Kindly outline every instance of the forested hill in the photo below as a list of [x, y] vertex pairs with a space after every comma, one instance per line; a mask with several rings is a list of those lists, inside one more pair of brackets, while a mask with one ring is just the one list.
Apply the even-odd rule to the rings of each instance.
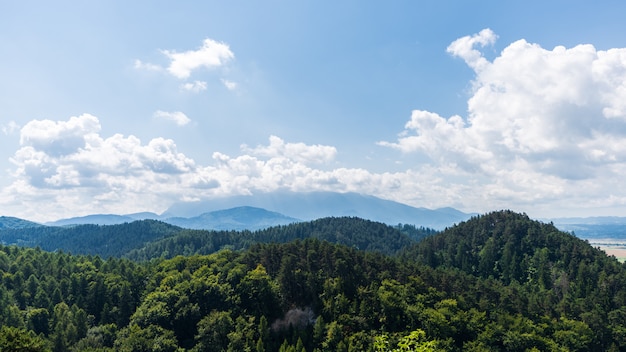
[[[531, 220], [525, 215], [506, 210], [475, 217], [443, 232], [426, 238], [404, 254], [406, 259], [444, 270], [459, 270], [478, 278], [489, 285], [503, 285], [506, 295], [511, 295], [512, 300], [510, 308], [528, 317], [550, 316], [580, 320], [592, 328], [596, 341], [619, 340], [620, 350], [626, 350], [626, 333], [621, 332], [626, 323], [626, 267], [615, 258], [607, 256], [604, 252], [571, 234], [560, 231], [553, 225]], [[594, 349], [599, 351], [607, 350], [608, 344]], [[479, 293], [478, 299], [492, 300]]]
[[330, 217], [311, 221], [273, 227], [253, 232], [247, 231], [221, 231], [187, 230], [182, 231], [176, 235], [155, 242], [147, 243], [141, 248], [131, 251], [123, 256], [131, 259], [140, 261], [156, 258], [170, 258], [177, 255], [210, 254], [222, 248], [228, 248], [237, 250], [246, 248], [255, 243], [284, 243], [299, 239], [314, 238], [367, 251], [374, 251], [385, 254], [391, 255], [415, 243], [420, 239], [437, 232], [431, 229], [419, 228], [408, 225], [400, 225], [393, 227], [377, 222], [351, 217]]
[[[589, 245], [589, 243], [570, 234], [560, 231], [553, 225], [531, 220], [528, 216], [510, 211], [499, 211], [472, 218], [437, 235], [426, 238], [409, 251], [414, 256], [420, 261], [432, 267], [452, 267], [460, 269], [467, 273], [485, 278], [491, 277], [502, 281], [507, 284], [513, 281], [523, 283], [529, 280], [537, 280], [544, 288], [551, 288], [559, 283], [564, 273], [578, 273], [584, 277], [588, 268], [597, 270], [601, 267], [616, 267], [612, 270], [621, 270], [621, 266], [602, 251]], [[575, 280], [576, 276], [568, 279]]]
[[61, 250], [69, 253], [97, 255], [104, 257], [127, 257], [137, 260], [147, 260], [155, 258], [170, 258], [177, 255], [209, 254], [224, 248], [239, 250], [247, 248], [252, 244], [262, 242], [287, 242], [297, 239], [316, 238], [368, 251], [376, 251], [386, 254], [393, 254], [422, 238], [437, 232], [431, 229], [420, 228], [410, 225], [400, 225], [393, 227], [377, 222], [351, 217], [318, 219], [314, 221], [278, 226], [256, 231], [233, 231], [189, 230], [154, 220], [145, 220], [116, 225], [78, 225], [70, 227], [41, 226], [34, 228], [17, 228], [0, 230], [0, 243], [36, 247], [49, 251]]
[[7, 244], [16, 244], [21, 246], [38, 247], [48, 251], [60, 250], [76, 254], [85, 254], [98, 255], [104, 257], [119, 256], [132, 250], [143, 246], [147, 243], [178, 234], [182, 228], [154, 220], [143, 220], [117, 225], [79, 225], [67, 227], [47, 226], [41, 226], [32, 228], [0, 229], [0, 243]]
[[[298, 234], [315, 232], [302, 227], [289, 228], [296, 240], [277, 227], [275, 239], [289, 243], [255, 243], [243, 251], [224, 250], [208, 255], [189, 255], [140, 263], [124, 259], [45, 252], [41, 249], [0, 246], [0, 346], [2, 350], [55, 351], [300, 351], [554, 351], [626, 351], [626, 269], [616, 260], [584, 242], [520, 214], [505, 211], [479, 216], [437, 235], [431, 236], [397, 256], [362, 250], [359, 244], [340, 245], [314, 238], [297, 239]], [[364, 232], [357, 227], [377, 229], [379, 224], [348, 218], [330, 219], [309, 225], [325, 234], [335, 232], [334, 240], [352, 235], [341, 227], [352, 222], [355, 234]]]
[[11, 229], [30, 228], [43, 226], [40, 224], [25, 220], [13, 217], [0, 216], [0, 230], [5, 229]]

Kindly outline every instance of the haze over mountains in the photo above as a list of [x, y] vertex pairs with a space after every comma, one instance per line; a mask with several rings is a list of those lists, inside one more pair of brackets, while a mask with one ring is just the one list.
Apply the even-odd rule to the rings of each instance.
[[261, 208], [276, 212], [305, 221], [331, 216], [352, 216], [390, 224], [406, 223], [441, 229], [469, 218], [471, 214], [464, 213], [452, 208], [444, 208], [433, 210], [422, 208], [418, 208], [396, 202], [355, 193], [317, 192], [302, 193], [290, 192], [273, 192], [247, 196], [238, 196], [215, 199], [209, 201], [190, 203], [178, 203], [171, 206], [161, 217], [167, 218], [173, 216], [187, 217], [200, 215], [200, 213], [243, 206], [249, 206]]
[[124, 215], [108, 214], [98, 214], [59, 220], [46, 225], [61, 226], [77, 224], [90, 224], [109, 225], [148, 219], [160, 220], [178, 226], [195, 229], [204, 229], [235, 230], [248, 229], [253, 230], [278, 225], [282, 225], [300, 221], [307, 221], [330, 216], [352, 216], [393, 225], [400, 223], [417, 225], [440, 230], [470, 218], [472, 214], [467, 214], [452, 208], [430, 209], [414, 207], [396, 202], [354, 193], [315, 192], [309, 193], [281, 192], [274, 192], [255, 195], [228, 197], [198, 202], [183, 202], [174, 204], [161, 215], [153, 213], [140, 213]]
[[182, 217], [173, 217], [163, 220], [170, 224], [185, 228], [194, 229], [229, 230], [257, 230], [279, 225], [285, 225], [302, 221], [279, 213], [270, 211], [260, 208], [245, 206], [203, 213], [197, 216], [188, 218]]
[[[297, 222], [314, 220], [320, 218], [349, 216], [381, 222], [391, 225], [408, 224], [440, 230], [466, 220], [473, 215], [451, 208], [430, 209], [418, 208], [392, 201], [355, 193], [316, 192], [306, 193], [284, 192], [274, 192], [262, 194], [227, 197], [205, 201], [176, 203], [160, 215], [152, 212], [144, 212], [129, 214], [93, 214], [85, 216], [62, 219], [44, 224], [50, 226], [64, 226], [84, 224], [109, 225], [128, 223], [138, 220], [158, 220], [183, 228], [213, 230], [257, 230], [279, 225], [285, 225]], [[626, 237], [626, 217], [578, 217], [571, 218], [539, 219], [545, 222], [552, 222], [563, 231], [573, 232], [581, 238], [592, 239], [621, 238]], [[38, 226], [39, 224], [26, 220], [2, 216], [0, 220], [0, 228], [20, 228]]]

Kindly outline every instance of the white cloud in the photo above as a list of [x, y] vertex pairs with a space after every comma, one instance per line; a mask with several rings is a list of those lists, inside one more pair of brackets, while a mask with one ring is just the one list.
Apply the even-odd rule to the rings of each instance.
[[189, 82], [185, 83], [180, 86], [182, 90], [197, 93], [201, 91], [203, 91], [207, 89], [207, 82], [203, 81], [195, 81], [193, 82]]
[[481, 70], [484, 66], [488, 65], [488, 61], [483, 56], [481, 52], [474, 48], [478, 45], [482, 47], [494, 44], [498, 36], [490, 29], [485, 29], [477, 34], [460, 38], [456, 40], [448, 46], [447, 51], [456, 56], [463, 58], [470, 67], [477, 71]]
[[317, 145], [307, 145], [303, 143], [286, 143], [281, 138], [271, 135], [269, 140], [270, 144], [267, 146], [258, 146], [254, 148], [250, 148], [246, 145], [242, 145], [242, 150], [253, 155], [272, 158], [285, 158], [306, 164], [311, 163], [325, 163], [333, 160], [337, 153], [336, 148], [331, 146]]
[[[126, 137], [117, 134], [107, 138], [101, 137], [99, 120], [94, 116], [86, 114], [64, 121], [34, 120], [21, 129], [21, 148], [17, 150], [11, 160], [15, 167], [13, 172], [14, 182], [0, 192], [0, 204], [22, 208], [23, 215], [36, 220], [44, 216], [49, 220], [58, 217], [106, 211], [112, 211], [161, 206], [173, 197], [178, 198], [178, 187], [186, 186], [180, 181], [195, 173], [197, 167], [193, 161], [177, 151], [177, 147], [172, 140], [156, 138], [143, 145], [134, 135]], [[211, 185], [204, 184], [204, 189]]]
[[570, 48], [558, 46], [550, 51], [521, 39], [509, 45], [492, 61], [487, 60], [477, 48], [494, 43], [496, 36], [491, 30], [483, 30], [479, 34], [458, 39], [448, 47], [448, 52], [463, 59], [476, 75], [468, 101], [468, 117], [453, 116], [446, 118], [432, 112], [415, 110], [396, 142], [379, 142], [380, 145], [391, 147], [407, 153], [423, 153], [431, 158], [433, 167], [440, 168], [442, 177], [448, 177], [442, 167], [467, 173], [467, 177], [477, 180], [472, 193], [487, 192], [486, 199], [493, 203], [556, 202], [561, 196], [564, 202], [577, 198], [599, 199], [618, 194], [623, 197], [612, 197], [623, 202], [626, 189], [620, 182], [620, 172], [626, 167], [626, 49], [597, 50], [591, 45], [580, 45]]
[[11, 135], [18, 131], [20, 127], [15, 121], [10, 121], [6, 124], [1, 125], [1, 130], [4, 135]]
[[[155, 173], [174, 175], [190, 171], [195, 167], [193, 161], [176, 151], [176, 146], [173, 141], [160, 138], [153, 139], [144, 147], [138, 138], [131, 136], [127, 137], [117, 134], [105, 139], [99, 137], [100, 127], [99, 120], [91, 115], [85, 114], [66, 121], [55, 122], [48, 120], [37, 120], [29, 122], [21, 131], [21, 147], [15, 154], [11, 161], [17, 166], [17, 174], [25, 179], [38, 179], [43, 187], [54, 187], [79, 184], [96, 181], [90, 176], [102, 173], [118, 175], [139, 173], [149, 170]], [[47, 134], [41, 133], [47, 125]], [[58, 146], [63, 146], [61, 154]], [[60, 180], [71, 180], [68, 182], [60, 182]]]
[[192, 121], [182, 112], [178, 111], [172, 112], [168, 112], [159, 110], [155, 112], [153, 116], [158, 119], [162, 119], [175, 122], [178, 126], [182, 126], [187, 125], [187, 124]]
[[[12, 161], [15, 166], [13, 174], [14, 182], [0, 192], [0, 203], [6, 211], [13, 209], [16, 216], [40, 221], [92, 213], [127, 213], [146, 210], [161, 212], [174, 201], [211, 198], [217, 196], [271, 191], [281, 189], [297, 191], [327, 190], [332, 191], [355, 191], [408, 201], [415, 197], [426, 199], [425, 195], [436, 191], [439, 200], [446, 203], [455, 190], [436, 186], [438, 181], [427, 172], [412, 172], [393, 174], [377, 174], [361, 169], [347, 169], [343, 168], [324, 170], [313, 165], [326, 164], [334, 160], [337, 150], [331, 146], [286, 142], [277, 136], [271, 136], [268, 144], [250, 148], [242, 146], [242, 154], [232, 157], [215, 151], [212, 165], [197, 165], [194, 161], [178, 151], [174, 141], [156, 137], [146, 144], [133, 136], [114, 135], [109, 137], [101, 137], [99, 119], [86, 114], [63, 121], [33, 121], [22, 129], [22, 146], [15, 152]], [[54, 132], [41, 137], [43, 126], [50, 126]], [[67, 145], [62, 154], [57, 152], [56, 145]]]
[[365, 193], [414, 205], [432, 208], [451, 206], [470, 211], [486, 211], [502, 208], [510, 208], [541, 217], [582, 208], [626, 208], [626, 119], [626, 49], [596, 50], [592, 45], [581, 45], [570, 48], [558, 47], [551, 50], [520, 40], [510, 44], [492, 60], [487, 60], [478, 49], [494, 42], [495, 34], [485, 30], [477, 35], [459, 39], [449, 46], [449, 52], [465, 61], [476, 73], [468, 103], [468, 116], [442, 116], [434, 112], [415, 109], [396, 140], [378, 143], [404, 153], [404, 166], [416, 152], [429, 158], [400, 172], [373, 172], [365, 169], [336, 167], [337, 150], [333, 146], [289, 142], [272, 135], [267, 144], [253, 147], [242, 145], [240, 155], [231, 156], [215, 151], [210, 165], [200, 165], [179, 151], [172, 140], [156, 138], [144, 143], [134, 136], [101, 136], [100, 120], [88, 114], [62, 121], [31, 121], [21, 129], [20, 147], [12, 157], [14, 183], [0, 191], [0, 203], [5, 211], [15, 210], [14, 215], [36, 220], [105, 212], [124, 213], [148, 210], [161, 212], [174, 201], [279, 190], [306, 191], [318, 190]]
[[[32, 121], [21, 130], [22, 144], [12, 157], [14, 183], [0, 191], [0, 203], [5, 212], [12, 211], [13, 215], [39, 221], [95, 213], [128, 213], [140, 211], [164, 211], [173, 201], [203, 199], [227, 195], [267, 192], [276, 190], [358, 192], [419, 206], [434, 208], [445, 206], [466, 207], [470, 210], [481, 211], [510, 207], [511, 201], [520, 206], [543, 209], [536, 203], [567, 206], [568, 202], [584, 199], [595, 200], [597, 205], [626, 203], [626, 198], [620, 175], [626, 172], [625, 163], [613, 163], [611, 169], [604, 169], [606, 184], [598, 185], [593, 178], [574, 181], [544, 173], [527, 160], [518, 157], [503, 168], [480, 172], [456, 165], [441, 151], [441, 162], [399, 172], [376, 173], [360, 168], [332, 167], [338, 151], [332, 146], [287, 142], [277, 136], [271, 136], [267, 145], [253, 147], [242, 146], [240, 155], [232, 156], [214, 151], [211, 165], [200, 165], [177, 150], [176, 142], [157, 137], [145, 143], [133, 136], [114, 135], [109, 137], [101, 137], [99, 119], [86, 114], [63, 121]], [[435, 115], [416, 113], [415, 120], [406, 126], [440, 126], [443, 136], [446, 129], [459, 130], [462, 126]], [[595, 154], [599, 160], [623, 150], [623, 140], [611, 141], [615, 149], [605, 155]], [[605, 187], [612, 187], [614, 196], [602, 202], [597, 194], [607, 195]], [[50, 133], [43, 135], [44, 126], [50, 126]], [[595, 144], [587, 146], [591, 150], [603, 147]], [[475, 209], [476, 204], [484, 204], [485, 209]], [[67, 146], [60, 154], [57, 145]], [[460, 149], [456, 154], [465, 155]]]
[[167, 69], [169, 73], [178, 78], [185, 79], [189, 77], [192, 71], [202, 67], [207, 68], [215, 68], [223, 65], [230, 60], [234, 58], [234, 55], [227, 44], [216, 41], [208, 38], [203, 41], [203, 45], [199, 49], [182, 52], [177, 52], [163, 49], [162, 53], [168, 57], [171, 61]]
[[[234, 59], [234, 54], [227, 44], [207, 38], [203, 42], [202, 46], [196, 50], [190, 50], [182, 52], [177, 52], [173, 50], [161, 50], [161, 53], [169, 59], [169, 64], [165, 67], [156, 64], [144, 62], [138, 59], [134, 60], [134, 68], [138, 70], [161, 72], [166, 72], [179, 79], [186, 79], [190, 78], [193, 72], [201, 68], [212, 69], [218, 68], [224, 66], [230, 61]], [[185, 82], [180, 85], [180, 90], [197, 93], [207, 90], [207, 81], [195, 80], [192, 82]], [[237, 83], [232, 81], [222, 79], [221, 81], [228, 90], [235, 90], [237, 87]]]
[[236, 89], [238, 85], [236, 84], [238, 83], [229, 80], [223, 79], [221, 80], [224, 85], [227, 89], [232, 91]]
[[84, 147], [86, 138], [100, 131], [100, 125], [97, 118], [89, 114], [85, 114], [78, 117], [72, 117], [67, 121], [35, 120], [28, 123], [21, 129], [20, 142], [21, 146], [29, 146], [39, 150], [45, 150], [48, 155], [58, 156], [72, 153], [79, 148]]
[[154, 71], [161, 71], [164, 69], [160, 66], [155, 64], [148, 63], [145, 63], [138, 59], [137, 58], [134, 62], [134, 68], [139, 70]]

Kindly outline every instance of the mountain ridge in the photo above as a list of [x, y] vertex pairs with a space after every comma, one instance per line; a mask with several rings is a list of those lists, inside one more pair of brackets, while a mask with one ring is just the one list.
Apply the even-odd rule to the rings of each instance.
[[62, 251], [76, 254], [95, 255], [106, 257], [131, 257], [139, 261], [179, 255], [209, 254], [224, 248], [235, 250], [244, 249], [255, 243], [283, 243], [300, 239], [315, 238], [364, 250], [392, 254], [434, 232], [434, 230], [419, 228], [407, 229], [355, 217], [328, 217], [306, 222], [298, 222], [270, 227], [253, 231], [247, 230], [197, 230], [184, 228], [157, 220], [139, 220], [128, 223], [109, 225], [84, 224], [69, 226], [41, 226], [33, 228], [0, 229], [0, 245], [17, 245], [23, 247], [38, 247], [47, 251]]
[[437, 229], [442, 229], [470, 218], [473, 214], [464, 213], [456, 209], [449, 207], [437, 209], [418, 208], [397, 202], [368, 195], [350, 192], [343, 193], [333, 192], [292, 192], [280, 191], [266, 193], [220, 198], [204, 201], [175, 203], [162, 214], [162, 218], [175, 217], [189, 217], [212, 211], [242, 206], [249, 206], [256, 207], [306, 221], [332, 216], [352, 216], [393, 225], [400, 223], [417, 225]]
[[0, 230], [5, 229], [10, 229], [27, 228], [43, 226], [43, 225], [38, 223], [27, 220], [14, 217], [6, 216], [0, 216]]
[[[389, 225], [408, 224], [441, 230], [468, 219], [474, 214], [468, 214], [451, 207], [444, 207], [436, 209], [419, 208], [397, 202], [363, 194], [349, 192], [345, 193], [331, 192], [287, 192], [279, 191], [250, 195], [227, 197], [195, 202], [181, 202], [173, 204], [160, 215], [150, 212], [142, 212], [122, 215], [114, 214], [93, 214], [85, 216], [68, 218], [45, 223], [50, 226], [65, 226], [83, 224], [112, 225], [146, 219], [159, 220], [179, 226], [196, 229], [237, 230], [254, 230], [271, 226], [286, 224], [296, 221], [310, 221], [327, 217], [351, 216], [381, 222]], [[256, 222], [244, 219], [239, 215], [234, 214], [242, 211], [242, 209], [249, 209], [247, 216], [257, 218]], [[259, 211], [254, 209], [262, 209], [266, 214], [261, 217], [257, 215]], [[239, 220], [232, 220], [239, 216]]]
[[279, 225], [285, 225], [296, 222], [300, 222], [301, 220], [283, 215], [279, 213], [270, 211], [260, 208], [247, 206], [233, 208], [203, 213], [198, 216], [189, 218], [175, 217], [164, 219], [162, 221], [181, 227], [191, 229], [214, 230], [257, 230]]
[[101, 225], [114, 225], [121, 224], [138, 220], [130, 216], [113, 214], [90, 214], [90, 215], [61, 219], [54, 221], [50, 222], [46, 222], [45, 225], [50, 226], [61, 226], [82, 225], [86, 224]]

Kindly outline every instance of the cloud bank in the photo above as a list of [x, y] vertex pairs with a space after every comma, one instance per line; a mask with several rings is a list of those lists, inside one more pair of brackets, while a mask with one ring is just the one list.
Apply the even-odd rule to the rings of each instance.
[[[34, 120], [20, 128], [20, 146], [13, 156], [13, 183], [0, 192], [0, 203], [4, 209], [15, 209], [14, 215], [36, 220], [46, 220], [92, 213], [126, 213], [148, 210], [158, 212], [165, 210], [172, 202], [277, 190], [358, 192], [429, 208], [448, 206], [479, 212], [505, 208], [528, 212], [532, 216], [543, 217], [568, 211], [573, 215], [589, 214], [590, 209], [626, 209], [626, 189], [622, 175], [626, 174], [626, 49], [597, 50], [591, 45], [546, 49], [522, 39], [510, 44], [491, 61], [480, 50], [495, 43], [497, 36], [491, 30], [460, 38], [449, 45], [448, 52], [465, 63], [476, 73], [468, 96], [467, 114], [445, 117], [431, 111], [414, 110], [396, 140], [377, 142], [380, 146], [401, 152], [406, 170], [395, 172], [373, 172], [363, 168], [345, 168], [338, 165], [336, 147], [287, 141], [271, 135], [267, 144], [253, 147], [242, 144], [239, 155], [227, 155], [215, 150], [210, 165], [200, 165], [179, 151], [174, 140], [157, 138], [144, 142], [133, 136], [102, 136], [98, 117], [86, 114], [63, 121]], [[200, 67], [222, 63], [229, 58], [218, 44], [206, 44], [196, 52], [172, 53], [171, 71], [182, 77]], [[163, 112], [156, 114], [181, 125], [189, 122], [181, 114]], [[214, 61], [197, 58], [210, 52]], [[420, 162], [409, 163], [413, 156]]]
[[21, 129], [20, 147], [15, 153], [11, 161], [15, 165], [14, 182], [0, 192], [0, 203], [7, 209], [22, 209], [15, 215], [41, 221], [93, 213], [127, 213], [148, 210], [162, 212], [174, 201], [203, 199], [212, 197], [279, 190], [306, 191], [318, 190], [353, 191], [375, 194], [385, 193], [395, 189], [395, 193], [401, 193], [400, 184], [420, 183], [420, 187], [435, 189], [430, 183], [428, 174], [407, 173], [401, 174], [374, 174], [362, 169], [328, 168], [334, 162], [337, 152], [334, 147], [287, 142], [276, 136], [270, 136], [268, 144], [254, 147], [241, 146], [242, 154], [234, 157], [218, 152], [213, 153], [213, 165], [202, 166], [178, 151], [175, 142], [168, 139], [156, 138], [144, 143], [134, 136], [115, 135], [106, 137], [100, 135], [101, 127], [99, 119], [87, 113], [64, 121], [38, 120], [31, 121]]

